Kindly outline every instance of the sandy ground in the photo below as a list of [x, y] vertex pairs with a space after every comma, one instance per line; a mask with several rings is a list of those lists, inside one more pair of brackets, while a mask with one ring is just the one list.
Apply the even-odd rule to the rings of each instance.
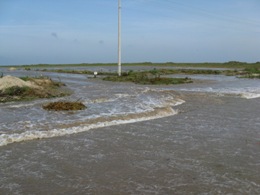
[[0, 90], [4, 90], [3, 91], [6, 89], [14, 86], [23, 87], [37, 88], [38, 86], [34, 84], [29, 81], [26, 82], [19, 78], [12, 76], [8, 75], [6, 76], [5, 76], [1, 78], [0, 79]]
[[[52, 79], [46, 78], [30, 78], [30, 80], [26, 81], [23, 80], [17, 77], [11, 76], [8, 75], [1, 78], [0, 79], [0, 102], [6, 102], [22, 100], [28, 100], [42, 98], [60, 97], [63, 96], [68, 95], [71, 93], [67, 89], [63, 88], [64, 84], [57, 82], [50, 80]], [[5, 94], [8, 88], [15, 87], [13, 86], [20, 87], [28, 87], [28, 90], [22, 91], [17, 90], [11, 94], [7, 93]]]

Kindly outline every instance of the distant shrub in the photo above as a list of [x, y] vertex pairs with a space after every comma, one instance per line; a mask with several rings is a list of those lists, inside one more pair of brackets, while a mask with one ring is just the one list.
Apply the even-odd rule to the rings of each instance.
[[245, 68], [244, 71], [248, 72], [246, 73], [255, 74], [259, 74], [260, 73], [260, 69], [256, 68]]
[[122, 77], [116, 76], [110, 76], [103, 78], [103, 80], [117, 82], [132, 82], [138, 84], [143, 84], [160, 85], [167, 84], [165, 85], [172, 84], [176, 84], [191, 83], [192, 81], [191, 79], [187, 78], [164, 78], [166, 77], [161, 78], [159, 72], [156, 71], [158, 70], [154, 70], [151, 72], [134, 72], [125, 76], [120, 76]]

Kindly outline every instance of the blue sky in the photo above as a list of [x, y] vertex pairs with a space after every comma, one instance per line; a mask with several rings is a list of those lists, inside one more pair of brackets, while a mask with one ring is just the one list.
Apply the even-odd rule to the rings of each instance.
[[[122, 8], [122, 63], [127, 62], [215, 62], [238, 61], [253, 62], [260, 61], [260, 0], [133, 0], [121, 0]], [[98, 63], [117, 62], [117, 13], [118, 0], [0, 0], [0, 65], [32, 64], [45, 63]]]

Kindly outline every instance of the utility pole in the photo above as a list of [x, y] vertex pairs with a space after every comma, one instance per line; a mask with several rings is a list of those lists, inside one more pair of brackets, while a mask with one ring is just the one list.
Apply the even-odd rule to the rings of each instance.
[[118, 0], [118, 76], [121, 76], [121, 0]]

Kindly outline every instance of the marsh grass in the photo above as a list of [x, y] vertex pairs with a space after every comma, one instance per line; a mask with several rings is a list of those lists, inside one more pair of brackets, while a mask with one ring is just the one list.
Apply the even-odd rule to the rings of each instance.
[[161, 85], [165, 84], [167, 85], [172, 84], [176, 84], [191, 83], [192, 81], [191, 79], [187, 78], [171, 78], [161, 77], [161, 72], [157, 70], [153, 70], [153, 71], [138, 72], [134, 72], [122, 73], [122, 76], [108, 76], [102, 79], [106, 81], [121, 82], [132, 82], [138, 84], [142, 84], [147, 85], [151, 84], [152, 85]]
[[[127, 81], [131, 81], [137, 83], [139, 83], [139, 77], [143, 78], [146, 76], [142, 76], [142, 74], [147, 75], [152, 75], [155, 77], [154, 78], [162, 76], [160, 75], [180, 74], [193, 75], [197, 74], [212, 75], [217, 75], [236, 76], [239, 78], [259, 78], [259, 71], [260, 63], [256, 63], [252, 66], [246, 66], [249, 64], [246, 64], [238, 62], [231, 62], [226, 64], [231, 64], [231, 66], [236, 66], [247, 67], [243, 69], [229, 69], [225, 70], [203, 69], [196, 69], [182, 68], [174, 69], [160, 68], [160, 66], [149, 71], [135, 71], [135, 72], [131, 70], [127, 72], [123, 72], [122, 75], [125, 78], [116, 78], [118, 73], [114, 72], [98, 72], [98, 76], [108, 76], [104, 80], [118, 81], [120, 82]], [[42, 70], [43, 71], [53, 72], [60, 73], [83, 74], [89, 75], [93, 75], [94, 73], [93, 71], [85, 70], [76, 70], [48, 69]], [[156, 79], [161, 82], [163, 79]], [[164, 82], [168, 82], [167, 79], [166, 78]], [[154, 81], [155, 84], [158, 81]], [[148, 83], [151, 81], [146, 81]], [[148, 62], [147, 64], [144, 65], [148, 65]], [[152, 78], [151, 80], [153, 83]]]
[[[155, 66], [159, 68], [163, 66], [176, 67], [180, 67], [205, 68], [232, 68], [236, 69], [241, 68], [239, 69], [248, 68], [259, 68], [260, 64], [260, 62], [251, 63], [235, 61], [230, 61], [226, 62], [222, 62], [224, 63], [216, 62], [211, 62], [193, 63], [189, 63], [169, 62], [158, 63], [148, 62], [128, 63], [124, 63], [123, 65], [128, 66]], [[40, 64], [28, 65], [24, 65], [16, 66], [29, 70], [33, 68], [46, 68], [51, 67], [49, 68], [60, 67], [64, 68], [69, 67], [76, 67], [101, 66], [117, 66], [117, 64], [115, 63], [83, 63], [79, 64]], [[9, 66], [2, 66], [5, 67], [11, 67]]]
[[40, 71], [47, 72], [51, 72], [62, 73], [77, 74], [91, 74], [95, 73], [93, 71], [83, 70], [70, 70], [66, 69], [68, 70], [64, 69], [65, 70], [61, 69], [55, 69], [53, 70], [43, 69]]
[[43, 98], [48, 96], [44, 95], [43, 96], [43, 92], [40, 93], [37, 89], [37, 92], [36, 90], [29, 87], [23, 86], [25, 87], [13, 86], [8, 88], [7, 88], [4, 90], [0, 91], [0, 102], [18, 101], [26, 100], [30, 100], [38, 98]]
[[258, 68], [245, 68], [244, 71], [248, 72], [246, 73], [255, 74], [260, 74], [260, 67]]
[[245, 68], [243, 72], [240, 77], [241, 78], [245, 78], [256, 79], [260, 79], [260, 68], [246, 68], [246, 70]]

